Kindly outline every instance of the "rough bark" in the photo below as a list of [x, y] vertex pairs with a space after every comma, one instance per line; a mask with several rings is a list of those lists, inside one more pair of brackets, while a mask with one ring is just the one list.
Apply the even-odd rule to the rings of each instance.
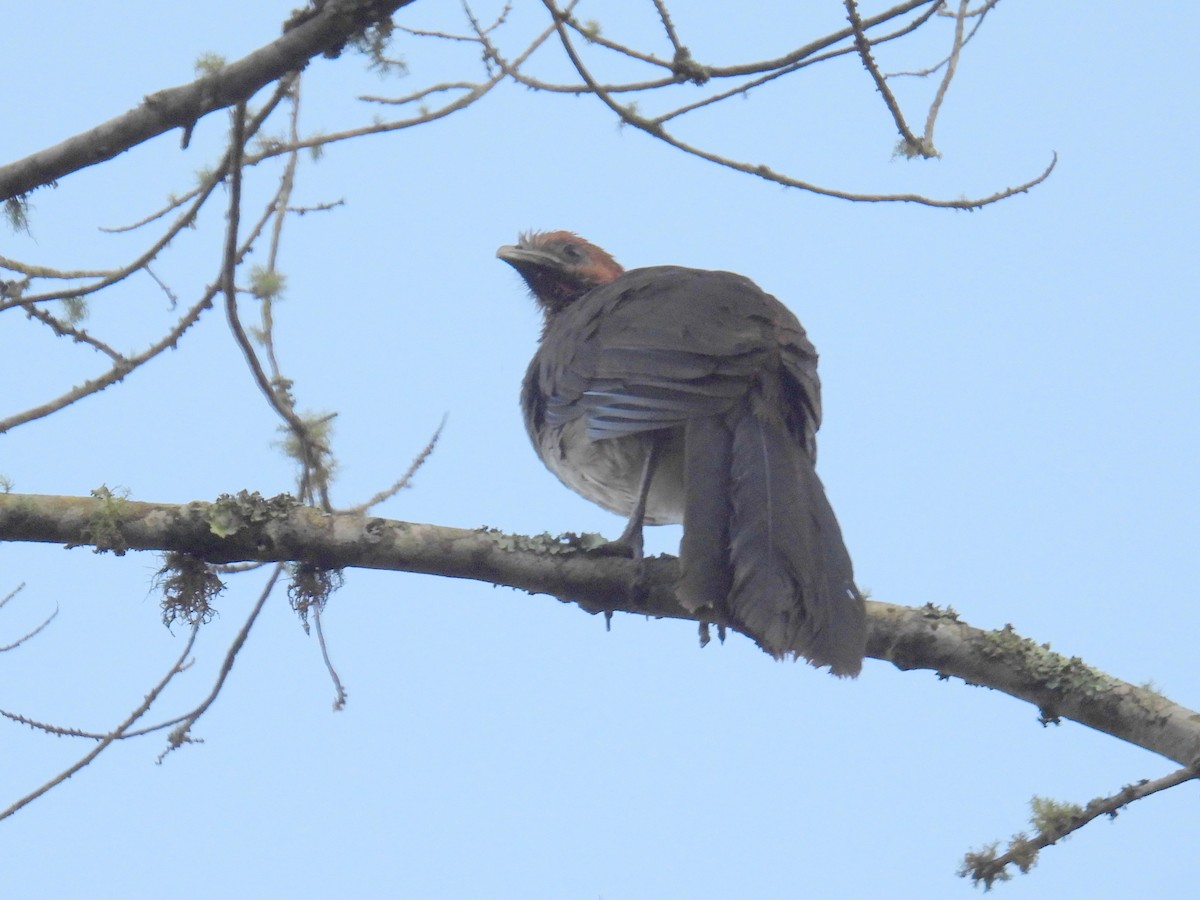
[[[518, 536], [489, 529], [469, 530], [352, 515], [327, 514], [283, 496], [271, 499], [245, 493], [181, 505], [131, 501], [102, 492], [91, 498], [0, 493], [0, 541], [53, 543], [121, 554], [132, 550], [185, 552], [210, 562], [295, 561], [331, 568], [358, 567], [422, 573], [476, 580], [552, 596], [593, 613], [613, 611], [724, 624], [702, 610], [690, 612], [674, 599], [679, 562], [669, 555], [647, 560], [643, 596], [630, 599], [636, 568], [632, 562], [587, 551], [595, 543], [587, 537]], [[927, 669], [1008, 694], [1038, 706], [1044, 721], [1066, 718], [1127, 741], [1186, 766], [1200, 761], [1200, 715], [1146, 688], [1131, 685], [1020, 636], [1009, 627], [989, 632], [965, 624], [955, 613], [928, 605], [919, 609], [868, 600], [869, 634], [868, 657], [891, 662], [902, 670]]]
[[145, 141], [176, 128], [190, 129], [202, 116], [247, 100], [262, 88], [292, 71], [303, 69], [312, 58], [321, 54], [336, 55], [351, 38], [415, 0], [318, 0], [292, 16], [278, 39], [227, 65], [188, 84], [148, 94], [138, 107], [48, 148], [0, 168], [0, 201], [17, 197], [81, 169], [110, 159]]

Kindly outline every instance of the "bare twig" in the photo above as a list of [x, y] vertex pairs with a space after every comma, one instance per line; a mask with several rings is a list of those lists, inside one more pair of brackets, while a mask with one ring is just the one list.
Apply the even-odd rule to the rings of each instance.
[[0, 645], [0, 652], [5, 652], [15, 649], [34, 637], [46, 628], [57, 616], [59, 612], [59, 608], [56, 604], [55, 610], [44, 620], [38, 625], [16, 640], [7, 644]]
[[0, 201], [16, 197], [94, 164], [106, 161], [145, 141], [176, 128], [190, 129], [202, 116], [247, 100], [262, 88], [303, 67], [311, 57], [343, 47], [348, 38], [370, 23], [384, 20], [413, 0], [333, 0], [312, 6], [310, 15], [297, 17], [285, 27], [284, 33], [275, 41], [187, 85], [148, 94], [138, 108], [19, 161], [0, 167]]
[[94, 337], [84, 329], [76, 327], [43, 309], [30, 303], [23, 303], [22, 307], [28, 316], [48, 326], [57, 335], [61, 337], [70, 337], [74, 342], [87, 345], [109, 357], [117, 365], [128, 364], [126, 357], [102, 341]]
[[[121, 380], [132, 371], [168, 349], [174, 347], [185, 332], [192, 327], [204, 312], [211, 308], [216, 294], [220, 291], [221, 281], [220, 277], [206, 289], [200, 300], [190, 307], [165, 336], [139, 354], [127, 357], [127, 365], [115, 364], [106, 372], [97, 378], [91, 379], [50, 401], [0, 420], [0, 434], [24, 424], [47, 416], [92, 394], [96, 393]], [[258, 238], [271, 212], [270, 207], [267, 214], [255, 224], [238, 250], [239, 262]]]
[[1142, 780], [1135, 784], [1127, 785], [1111, 796], [1092, 800], [1085, 807], [1054, 802], [1035, 797], [1032, 802], [1034, 813], [1031, 821], [1036, 832], [1032, 838], [1023, 833], [1015, 835], [1004, 853], [997, 854], [995, 844], [981, 850], [967, 853], [958, 874], [990, 890], [996, 881], [1008, 881], [1011, 877], [1007, 867], [1014, 865], [1023, 873], [1027, 873], [1036, 862], [1040, 851], [1059, 842], [1101, 816], [1115, 817], [1122, 808], [1136, 801], [1200, 777], [1200, 768], [1192, 764], [1156, 780]]
[[[132, 262], [118, 269], [97, 273], [99, 280], [79, 287], [25, 296], [18, 301], [0, 304], [0, 311], [12, 306], [70, 299], [85, 296], [108, 287], [123, 280], [133, 273], [144, 268], [185, 228], [194, 221], [200, 209], [227, 174], [229, 160], [228, 151], [216, 168], [203, 182], [191, 205], [177, 217], [162, 236]], [[255, 115], [245, 130], [247, 139], [256, 133], [289, 91], [292, 82], [290, 78], [284, 78], [267, 102]], [[39, 277], [80, 277], [71, 275], [50, 275], [48, 270], [43, 270]]]
[[553, 16], [560, 40], [570, 60], [583, 81], [595, 95], [627, 123], [690, 155], [785, 186], [796, 188], [824, 196], [861, 202], [905, 202], [940, 208], [974, 210], [1029, 190], [1049, 177], [1057, 162], [1057, 155], [1040, 175], [1019, 185], [999, 191], [982, 198], [964, 198], [953, 200], [940, 200], [912, 193], [888, 194], [866, 194], [830, 189], [778, 173], [764, 165], [755, 165], [731, 159], [691, 145], [672, 135], [654, 121], [638, 115], [632, 108], [620, 105], [596, 82], [582, 62], [562, 22], [563, 13], [555, 4], [554, 0], [542, 0]]
[[149, 265], [144, 267], [145, 272], [151, 277], [164, 293], [168, 300], [172, 310], [178, 306], [178, 297], [174, 292], [153, 270]]
[[22, 261], [0, 256], [0, 268], [4, 268], [24, 275], [28, 278], [45, 278], [69, 280], [88, 278], [103, 278], [111, 275], [114, 270], [62, 270], [26, 263]]
[[[949, 62], [950, 56], [947, 56], [933, 66], [918, 70], [910, 70], [885, 73], [884, 78], [913, 77], [926, 77], [940, 70]], [[972, 26], [971, 30], [962, 41], [962, 48], [970, 43], [983, 24], [987, 13], [1000, 0], [993, 0], [987, 4], [987, 9], [981, 11]], [[941, 13], [940, 7], [934, 7], [929, 11], [931, 15], [935, 13]], [[968, 11], [967, 18], [975, 15], [975, 11]], [[877, 39], [874, 44], [881, 43]]]
[[676, 55], [688, 53], [687, 49], [682, 44], [679, 39], [668, 11], [662, 0], [652, 0], [653, 3]]
[[[606, 38], [596, 30], [578, 22], [571, 14], [579, 0], [575, 0], [562, 8], [563, 22], [590, 43], [616, 52], [629, 58], [669, 71], [672, 67], [670, 62], [650, 53], [643, 52]], [[676, 83], [676, 79], [672, 75], [657, 83], [664, 85]]]
[[[229, 174], [229, 197], [226, 236], [222, 268], [222, 288], [231, 317], [236, 317], [236, 278], [238, 230], [240, 218], [242, 171], [241, 161], [244, 148], [246, 107], [244, 102], [238, 102], [233, 111], [230, 145], [227, 155]], [[240, 331], [240, 323], [235, 328], [235, 333]]]
[[[855, 52], [855, 47], [851, 46], [820, 53], [752, 79], [698, 101], [684, 105], [654, 118], [654, 122], [661, 125], [672, 119], [736, 95], [746, 95], [752, 90], [779, 78], [815, 64], [840, 56]], [[936, 5], [932, 7], [901, 28], [873, 40], [871, 45], [876, 46], [899, 38], [914, 31], [931, 18], [937, 10]]]
[[706, 68], [694, 60], [689, 49], [680, 41], [669, 13], [663, 0], [652, 0], [674, 51], [671, 66], [672, 73], [677, 81], [688, 81], [699, 86], [706, 83], [710, 77]]
[[57, 616], [59, 612], [59, 608], [56, 604], [55, 610], [44, 620], [38, 625], [16, 640], [4, 645], [0, 645], [0, 652], [4, 652], [12, 650], [18, 647], [34, 637], [46, 628]]
[[[0, 716], [20, 725], [60, 737], [79, 737], [97, 740], [103, 740], [109, 733], [101, 732], [90, 732], [65, 726], [51, 724], [20, 714], [5, 710], [0, 710]], [[127, 732], [123, 737], [129, 736]]]
[[98, 392], [121, 380], [132, 371], [170, 347], [175, 346], [179, 339], [211, 305], [214, 291], [210, 290], [202, 299], [192, 306], [168, 333], [159, 341], [145, 349], [142, 353], [125, 358], [124, 362], [118, 361], [106, 372], [96, 378], [90, 379], [72, 388], [58, 397], [39, 405], [22, 411], [0, 420], [0, 435], [19, 426], [45, 417], [88, 396]]
[[[981, 5], [973, 9], [967, 10], [964, 15], [968, 18], [979, 17], [983, 17], [1001, 1], [999, 0], [986, 0]], [[939, 10], [939, 15], [947, 17], [956, 17], [957, 13], [951, 13], [943, 8]]]
[[[300, 151], [294, 149], [288, 156], [280, 182], [275, 203], [276, 208], [269, 245], [266, 269], [268, 273], [275, 274], [283, 229], [295, 180]], [[273, 336], [273, 295], [268, 294], [259, 298], [262, 327], [262, 342], [266, 350], [273, 380], [276, 384], [281, 377]], [[292, 142], [298, 140], [300, 100], [300, 84], [298, 79], [291, 94], [292, 109], [289, 118], [289, 136]]]
[[172, 667], [146, 695], [141, 704], [132, 711], [126, 719], [107, 735], [88, 753], [40, 787], [19, 799], [0, 812], [0, 820], [10, 817], [15, 813], [69, 778], [88, 765], [114, 742], [122, 737], [150, 708], [177, 673], [182, 670], [194, 644], [198, 631], [198, 626], [193, 626], [183, 650]]
[[326, 212], [345, 205], [345, 198], [334, 201], [329, 201], [303, 206], [287, 206], [288, 212], [301, 216], [317, 212]]
[[342, 513], [357, 515], [365, 514], [370, 509], [393, 496], [410, 485], [411, 479], [432, 453], [438, 441], [446, 423], [446, 416], [442, 420], [430, 439], [425, 446], [414, 459], [402, 477], [389, 487], [377, 493], [366, 501], [353, 507], [338, 512]]
[[[58, 614], [59, 610], [57, 604], [55, 609], [43, 622], [14, 641], [0, 646], [0, 653], [12, 650], [34, 637], [48, 626]], [[25, 584], [21, 583], [6, 595], [0, 599], [0, 609], [4, 606], [25, 588]]]
[[20, 583], [12, 590], [2, 598], [0, 598], [0, 609], [9, 602], [21, 592], [25, 587], [25, 583]]
[[226, 652], [215, 683], [209, 694], [190, 713], [180, 718], [180, 725], [171, 732], [169, 747], [159, 756], [159, 763], [169, 753], [183, 744], [191, 741], [189, 733], [191, 729], [212, 705], [221, 691], [232, 669], [235, 659], [243, 647], [253, 626], [266, 603], [283, 569], [283, 564], [275, 566], [273, 571], [255, 604]]
[[[821, 37], [799, 47], [782, 56], [769, 59], [726, 66], [707, 66], [705, 70], [709, 77], [715, 79], [754, 75], [786, 67], [853, 37], [853, 28], [847, 27]], [[593, 43], [625, 54], [655, 66], [671, 69], [671, 63], [649, 55], [636, 54], [628, 48], [597, 35], [592, 35], [572, 18], [564, 9], [559, 12], [569, 26]], [[907, 0], [894, 7], [862, 20], [863, 28], [867, 31], [923, 6], [936, 5], [942, 0]], [[669, 78], [657, 83], [664, 85], [674, 83], [675, 78]], [[617, 86], [609, 91], [615, 93], [621, 91]], [[591, 91], [587, 88], [580, 88], [577, 92]]]
[[[418, 37], [429, 37], [452, 41], [471, 42], [477, 42], [479, 32], [486, 34], [495, 30], [505, 22], [512, 9], [512, 3], [506, 3], [500, 12], [490, 25], [474, 29], [476, 33], [468, 35], [463, 35], [440, 31], [418, 29], [402, 25], [395, 25], [396, 29]], [[466, 14], [472, 23], [476, 21], [468, 3], [464, 2], [463, 7]]]
[[204, 182], [181, 195], [169, 197], [167, 204], [159, 209], [134, 222], [118, 226], [100, 226], [98, 230], [107, 234], [115, 234], [131, 232], [159, 219], [196, 197], [204, 188]]
[[891, 115], [901, 136], [903, 150], [906, 157], [919, 155], [928, 158], [938, 156], [931, 144], [925, 144], [910, 129], [895, 97], [877, 66], [871, 53], [871, 43], [865, 33], [863, 23], [858, 11], [856, 0], [843, 0], [854, 35], [854, 43], [865, 68], [871, 76]]
[[[243, 146], [245, 137], [244, 128], [244, 104], [239, 104], [235, 109], [230, 149], [228, 153], [230, 193], [227, 230], [221, 282], [228, 324], [256, 383], [272, 408], [285, 422], [298, 441], [303, 455], [301, 490], [303, 495], [312, 483], [312, 476], [318, 465], [318, 451], [311, 438], [311, 430], [296, 413], [286, 392], [277, 390], [267, 375], [241, 322], [237, 306], [236, 268], [240, 257], [238, 253], [237, 232], [240, 215]], [[268, 217], [284, 205], [276, 198], [268, 207]], [[280, 189], [277, 198], [291, 187], [285, 183]], [[324, 503], [328, 505], [328, 496], [323, 496]]]
[[925, 146], [931, 150], [934, 146], [933, 137], [936, 120], [950, 83], [956, 72], [958, 61], [964, 41], [964, 23], [968, 4], [968, 0], [960, 0], [959, 11], [956, 18], [953, 44], [944, 75], [939, 85], [934, 99], [931, 104], [925, 126], [925, 130], [923, 139]]
[[344, 709], [347, 698], [345, 687], [330, 658], [323, 629], [322, 621], [321, 604], [313, 604], [312, 611], [314, 626], [323, 661], [335, 688], [335, 697], [332, 708], [336, 711]]
[[[806, 44], [784, 56], [763, 61], [726, 66], [700, 66], [692, 61], [691, 66], [702, 69], [704, 78], [714, 80], [766, 74], [761, 83], [804, 67], [800, 63], [813, 60], [814, 56], [853, 36], [853, 30], [848, 28], [830, 34]], [[576, 4], [572, 2], [561, 9], [564, 23], [589, 42], [627, 57], [656, 67], [671, 70], [672, 74], [661, 78], [616, 84], [603, 82], [600, 87], [610, 94], [649, 91], [677, 85], [680, 81], [671, 62], [605, 38], [578, 22], [570, 13]], [[913, 22], [898, 31], [895, 36], [908, 33], [932, 17], [937, 9], [937, 0], [910, 0], [879, 14], [863, 20], [863, 27], [867, 30], [896, 18], [922, 6], [930, 6]], [[552, 92], [583, 94], [594, 92], [587, 84], [565, 84], [549, 82], [529, 76], [510, 64], [507, 74], [515, 80], [531, 88]], [[748, 83], [725, 92], [722, 97], [741, 93], [758, 83]], [[853, 52], [852, 46], [821, 56], [827, 58]], [[502, 57], [496, 52], [495, 60], [505, 67]], [[664, 113], [663, 122], [678, 113]], [[877, 39], [876, 43], [891, 39], [890, 35]]]
[[417, 102], [435, 94], [454, 90], [473, 91], [479, 87], [478, 82], [457, 81], [455, 82], [447, 82], [429, 86], [404, 96], [393, 98], [374, 95], [359, 95], [359, 100], [389, 105], [405, 105]]
[[[331, 454], [328, 445], [320, 436], [320, 424], [305, 421], [296, 413], [291, 380], [284, 377], [275, 350], [273, 311], [277, 290], [255, 291], [259, 302], [261, 327], [257, 336], [264, 349], [270, 373], [268, 384], [272, 387], [269, 398], [296, 441], [296, 455], [301, 464], [298, 482], [298, 496], [307, 501], [316, 498], [324, 509], [331, 510], [332, 506], [328, 491], [328, 465], [325, 459]], [[267, 254], [266, 275], [281, 283], [277, 267], [284, 223], [288, 214], [299, 160], [299, 149], [293, 149], [288, 156], [273, 203], [274, 211], [272, 231]], [[299, 141], [300, 85], [298, 79], [291, 94], [291, 113], [289, 117], [289, 141], [294, 145]], [[235, 303], [232, 308], [231, 321], [236, 336], [240, 327]], [[247, 357], [252, 367], [257, 365], [257, 353]]]

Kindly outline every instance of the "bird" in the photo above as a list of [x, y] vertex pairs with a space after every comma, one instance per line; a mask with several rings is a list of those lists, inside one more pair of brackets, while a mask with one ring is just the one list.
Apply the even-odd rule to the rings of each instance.
[[584, 497], [629, 520], [615, 544], [641, 561], [643, 524], [683, 523], [677, 601], [692, 613], [710, 609], [776, 659], [802, 658], [841, 677], [858, 676], [866, 650], [866, 604], [854, 581], [852, 563], [837, 520], [815, 468], [815, 435], [822, 417], [816, 352], [796, 316], [781, 302], [741, 274], [667, 265], [625, 270], [608, 252], [567, 230], [523, 232], [516, 244], [500, 246], [495, 255], [518, 272], [544, 317], [540, 341], [522, 383], [520, 398], [526, 430], [543, 463], [561, 482]]

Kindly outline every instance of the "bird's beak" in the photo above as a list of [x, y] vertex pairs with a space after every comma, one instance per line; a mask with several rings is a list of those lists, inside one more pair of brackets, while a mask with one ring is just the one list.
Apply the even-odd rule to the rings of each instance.
[[503, 245], [496, 250], [496, 257], [515, 266], [524, 265], [547, 266], [555, 266], [559, 263], [553, 255], [543, 250], [515, 245]]

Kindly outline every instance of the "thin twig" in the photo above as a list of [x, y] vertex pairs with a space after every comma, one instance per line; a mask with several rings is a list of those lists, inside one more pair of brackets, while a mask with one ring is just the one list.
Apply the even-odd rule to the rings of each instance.
[[0, 420], [0, 434], [27, 423], [50, 415], [121, 380], [132, 371], [160, 353], [176, 344], [184, 332], [194, 325], [204, 311], [211, 307], [214, 292], [210, 291], [198, 302], [189, 309], [164, 338], [149, 347], [141, 353], [127, 358], [125, 362], [116, 362], [107, 372], [72, 388], [58, 397]]
[[242, 173], [241, 161], [244, 148], [246, 107], [244, 102], [239, 102], [234, 108], [232, 116], [232, 131], [229, 149], [227, 153], [229, 176], [229, 201], [227, 213], [228, 221], [223, 259], [223, 270], [222, 284], [227, 306], [236, 309], [236, 283], [235, 278], [237, 262], [238, 230], [240, 219]]
[[107, 234], [115, 234], [131, 232], [161, 218], [174, 210], [179, 208], [200, 193], [205, 188], [203, 183], [177, 197], [170, 197], [166, 205], [136, 221], [125, 225], [115, 226], [98, 226], [98, 230]]
[[12, 642], [4, 645], [0, 645], [0, 652], [5, 652], [15, 649], [34, 637], [46, 628], [57, 616], [60, 610], [56, 604], [55, 610], [42, 622], [24, 635]]
[[330, 659], [322, 625], [321, 603], [313, 604], [312, 611], [313, 621], [322, 658], [335, 688], [335, 699], [333, 703], [333, 710], [338, 711], [344, 709], [347, 699], [347, 695], [344, 685]]
[[[295, 414], [295, 401], [287, 387], [271, 390], [270, 398], [297, 441], [301, 463], [297, 495], [306, 500], [310, 499], [314, 486], [322, 508], [331, 512], [332, 506], [328, 491], [328, 478], [319, 475], [326, 467], [323, 460], [329, 449], [316, 439], [313, 427]], [[268, 250], [266, 272], [276, 274], [283, 227], [294, 187], [300, 152], [294, 149], [288, 156], [273, 203], [275, 212]], [[270, 372], [269, 385], [290, 385], [290, 381], [283, 376], [275, 350], [273, 313], [274, 297], [268, 293], [260, 297], [261, 331], [259, 337], [265, 351]], [[300, 82], [297, 78], [291, 96], [291, 113], [289, 117], [289, 140], [294, 144], [299, 140]], [[238, 320], [235, 305], [232, 320]]]
[[954, 41], [944, 76], [938, 87], [935, 97], [931, 104], [925, 126], [925, 130], [923, 139], [925, 146], [932, 150], [934, 129], [937, 116], [956, 70], [958, 61], [964, 41], [964, 29], [965, 15], [969, 0], [960, 0], [959, 11], [956, 19], [954, 35]]
[[[978, 17], [983, 17], [1001, 1], [999, 0], [985, 0], [987, 1], [974, 9], [965, 11], [965, 17], [969, 18]], [[957, 14], [948, 12], [943, 9], [939, 11], [939, 15], [950, 17], [956, 16]]]
[[[476, 34], [462, 35], [447, 32], [419, 29], [404, 25], [396, 24], [395, 29], [419, 37], [429, 37], [452, 41], [469, 42], [478, 42], [478, 28]], [[501, 26], [506, 20], [512, 9], [512, 4], [507, 2], [490, 26], [480, 29], [486, 34]], [[468, 4], [464, 2], [463, 7], [469, 19], [474, 22], [475, 18]]]
[[[300, 151], [295, 150], [289, 154], [280, 180], [275, 203], [276, 209], [268, 249], [267, 272], [274, 274], [277, 270], [277, 261], [281, 241], [283, 225], [287, 215], [289, 202], [294, 185]], [[273, 383], [277, 383], [281, 375], [273, 339], [273, 297], [269, 295], [260, 298], [262, 332], [261, 336], [271, 370]], [[298, 138], [298, 126], [300, 103], [300, 83], [298, 79], [291, 94], [292, 109], [289, 118], [289, 137], [294, 143]]]
[[[176, 346], [183, 334], [192, 327], [204, 312], [212, 307], [214, 299], [221, 289], [221, 280], [219, 275], [217, 280], [208, 287], [200, 299], [178, 320], [176, 324], [162, 339], [146, 348], [142, 353], [128, 357], [128, 365], [116, 364], [100, 376], [75, 387], [55, 399], [0, 420], [0, 434], [26, 423], [45, 417], [92, 394], [96, 393], [121, 380], [131, 372], [166, 350]], [[268, 206], [268, 211], [252, 228], [238, 251], [239, 261], [243, 258], [257, 240], [273, 209]]]
[[412, 478], [432, 453], [446, 424], [448, 418], [444, 415], [439, 425], [425, 446], [414, 459], [403, 476], [388, 488], [375, 494], [365, 502], [344, 510], [337, 511], [342, 513], [361, 515], [380, 503], [388, 499], [409, 486]]
[[128, 364], [127, 358], [106, 343], [94, 337], [85, 330], [77, 327], [32, 304], [24, 303], [22, 307], [28, 316], [48, 326], [58, 337], [70, 337], [74, 342], [87, 345], [109, 357], [115, 364]]
[[985, 850], [969, 852], [958, 874], [984, 886], [989, 891], [996, 881], [1008, 880], [1007, 866], [1015, 865], [1023, 872], [1028, 872], [1035, 862], [1040, 851], [1057, 843], [1101, 816], [1115, 817], [1122, 808], [1136, 801], [1200, 777], [1200, 768], [1193, 764], [1155, 780], [1144, 779], [1133, 785], [1127, 785], [1114, 795], [1093, 800], [1084, 808], [1064, 821], [1055, 821], [1052, 828], [1039, 827], [1036, 835], [1031, 838], [1024, 834], [1016, 835], [1003, 855], [995, 855], [994, 846]]
[[117, 740], [139, 719], [147, 712], [160, 695], [167, 685], [182, 668], [194, 644], [199, 628], [198, 624], [192, 628], [185, 646], [174, 665], [170, 668], [164, 677], [148, 692], [143, 701], [127, 718], [78, 761], [32, 792], [19, 799], [7, 808], [0, 812], [0, 820], [7, 818], [63, 782], [88, 765], [101, 753]]
[[335, 201], [329, 201], [303, 206], [288, 206], [287, 211], [301, 217], [311, 213], [332, 211], [332, 210], [345, 205], [347, 201], [343, 198]]
[[0, 256], [0, 268], [4, 268], [24, 275], [28, 278], [40, 278], [70, 280], [88, 278], [100, 278], [112, 275], [115, 270], [59, 270], [48, 267], [26, 263], [22, 261]]
[[[8, 307], [28, 303], [37, 303], [81, 297], [103, 289], [121, 281], [148, 264], [186, 227], [194, 221], [200, 209], [228, 172], [228, 151], [217, 167], [204, 182], [193, 203], [176, 218], [167, 231], [134, 261], [119, 269], [109, 271], [96, 281], [79, 287], [22, 297], [22, 301], [5, 304], [0, 303], [0, 312]], [[256, 133], [290, 88], [292, 78], [284, 78], [265, 105], [253, 118], [244, 131], [247, 140]]]
[[[727, 66], [712, 66], [705, 69], [710, 78], [716, 79], [754, 75], [785, 67], [853, 37], [853, 28], [847, 27], [828, 34], [777, 58]], [[566, 23], [592, 43], [620, 52], [653, 65], [670, 69], [671, 63], [652, 56], [639, 55], [620, 45], [599, 36], [590, 36], [587, 31], [565, 12], [560, 10], [560, 15], [566, 16]], [[932, 4], [936, 7], [942, 0], [907, 0], [894, 7], [862, 20], [865, 31], [919, 8]], [[664, 83], [673, 83], [675, 79], [667, 79]]]
[[[302, 489], [307, 486], [315, 459], [311, 459], [311, 445], [308, 428], [296, 413], [287, 399], [273, 387], [241, 322], [237, 306], [236, 270], [239, 257], [237, 251], [237, 232], [240, 214], [242, 170], [242, 153], [244, 138], [244, 104], [239, 104], [235, 109], [230, 149], [227, 155], [229, 162], [229, 210], [221, 282], [224, 295], [227, 320], [236, 342], [241, 350], [256, 383], [269, 404], [284, 420], [298, 440], [304, 451]], [[276, 207], [273, 201], [269, 210], [273, 213]]]
[[442, 93], [453, 90], [459, 90], [472, 91], [478, 89], [479, 83], [473, 82], [460, 81], [441, 83], [427, 87], [402, 97], [392, 98], [374, 95], [359, 95], [358, 100], [389, 105], [407, 105], [424, 99], [436, 93]]
[[[779, 78], [815, 64], [840, 56], [855, 52], [855, 48], [851, 46], [833, 50], [810, 57], [750, 80], [731, 88], [690, 104], [686, 104], [667, 113], [655, 117], [653, 121], [659, 125], [690, 112], [737, 95], [747, 95], [749, 91]], [[931, 7], [926, 12], [901, 28], [873, 40], [871, 45], [876, 46], [899, 38], [916, 30], [933, 16], [938, 7]]]
[[854, 33], [854, 43], [865, 68], [871, 76], [891, 115], [901, 137], [905, 155], [910, 156], [918, 155], [928, 158], [938, 155], [932, 146], [923, 143], [909, 128], [899, 104], [874, 60], [871, 50], [871, 43], [865, 33], [862, 20], [858, 12], [856, 0], [843, 0], [847, 15]]
[[[762, 77], [727, 90], [695, 104], [656, 117], [655, 121], [666, 121], [692, 109], [735, 95], [816, 62], [855, 51], [853, 46], [822, 53], [825, 49], [853, 36], [853, 29], [847, 28], [814, 41], [782, 57], [757, 63], [703, 67], [705, 79], [714, 80], [754, 75]], [[929, 5], [929, 9], [898, 31], [875, 40], [875, 45], [910, 32], [926, 22], [937, 12], [936, 0], [917, 0], [899, 6], [863, 21], [864, 29], [868, 30], [923, 5]], [[566, 24], [590, 42], [646, 63], [661, 67], [672, 67], [666, 61], [592, 34], [570, 16], [566, 7]], [[548, 82], [513, 69], [506, 73], [517, 82], [533, 89], [550, 92], [580, 94], [594, 92], [587, 84], [568, 84]], [[680, 78], [673, 76], [634, 82], [599, 84], [600, 88], [609, 94], [646, 92], [677, 85]], [[503, 58], [491, 47], [496, 62], [505, 68]]]
[[[48, 626], [60, 612], [57, 604], [55, 610], [40, 624], [13, 642], [0, 646], [0, 653], [12, 650], [34, 637]], [[11, 591], [0, 599], [0, 609], [24, 589], [25, 583], [20, 583]]]
[[[670, 60], [665, 60], [651, 53], [645, 53], [606, 38], [596, 30], [579, 23], [571, 14], [577, 3], [573, 2], [562, 9], [563, 22], [582, 37], [589, 43], [611, 50], [632, 59], [670, 71], [672, 67]], [[662, 84], [670, 84], [675, 83], [675, 79], [671, 77], [663, 80]]]
[[[903, 77], [926, 77], [935, 73], [945, 66], [951, 57], [947, 56], [933, 66], [919, 70], [909, 70], [884, 73], [884, 77], [888, 79]], [[984, 23], [987, 11], [991, 9], [998, 0], [988, 4], [988, 9], [979, 14], [970, 31], [962, 41], [962, 48], [970, 43]], [[938, 12], [939, 8], [931, 8], [930, 14]], [[875, 45], [881, 41], [874, 41]], [[969, 18], [972, 13], [968, 13]]]
[[108, 160], [160, 134], [183, 128], [185, 141], [196, 121], [205, 115], [247, 99], [307, 65], [309, 60], [323, 53], [335, 56], [355, 34], [360, 34], [366, 26], [390, 20], [391, 13], [413, 0], [341, 0], [311, 4], [288, 20], [280, 37], [240, 59], [207, 73], [188, 84], [148, 94], [136, 108], [62, 142], [9, 165], [0, 166], [0, 201], [19, 197], [68, 174]]
[[[96, 740], [102, 740], [108, 736], [109, 732], [89, 732], [82, 730], [43, 722], [24, 715], [5, 710], [0, 710], [1, 716], [17, 724], [57, 736], [86, 738]], [[121, 737], [129, 736], [127, 733]]]
[[[211, 305], [221, 286], [221, 279], [205, 293], [176, 323], [162, 339], [146, 348], [142, 353], [130, 356], [119, 355], [107, 372], [72, 388], [55, 399], [0, 420], [0, 434], [18, 426], [48, 416], [59, 410], [124, 379], [128, 374], [169, 348], [176, 346], [180, 338]], [[205, 188], [189, 209], [183, 212], [161, 238], [139, 258], [127, 266], [110, 273], [98, 281], [80, 288], [24, 297], [6, 305], [14, 306], [83, 296], [120, 281], [133, 272], [145, 268], [177, 233], [191, 221], [203, 203], [222, 179], [230, 158], [227, 152], [218, 168], [205, 183]], [[288, 78], [278, 86], [265, 106], [256, 114], [244, 131], [243, 138], [247, 139], [260, 128], [285, 94], [292, 81]], [[260, 222], [252, 230], [245, 243], [236, 251], [239, 262], [257, 238], [264, 223]], [[0, 311], [7, 307], [0, 304]]]
[[477, 38], [473, 35], [463, 35], [449, 32], [433, 30], [419, 29], [399, 24], [395, 24], [395, 30], [417, 37], [426, 37], [455, 42], [476, 42]]
[[207, 711], [220, 693], [232, 669], [235, 659], [243, 647], [253, 626], [262, 610], [284, 568], [282, 563], [276, 565], [257, 601], [244, 622], [242, 627], [227, 650], [213, 687], [205, 699], [187, 715], [181, 718], [181, 725], [171, 733], [170, 745], [159, 757], [159, 763], [171, 751], [190, 741], [188, 733], [195, 724]]
[[150, 276], [165, 294], [173, 311], [178, 305], [178, 297], [170, 287], [155, 273], [151, 267], [147, 264], [144, 268], [145, 272]]
[[26, 586], [24, 582], [17, 585], [13, 590], [0, 599], [0, 609], [9, 602], [21, 592]]
[[983, 198], [951, 200], [939, 200], [916, 194], [860, 194], [826, 188], [781, 174], [764, 165], [753, 165], [724, 157], [691, 145], [672, 135], [653, 121], [639, 116], [632, 110], [619, 104], [598, 85], [580, 59], [561, 20], [562, 12], [555, 7], [554, 0], [542, 0], [554, 17], [560, 40], [578, 74], [591, 91], [625, 122], [689, 154], [726, 167], [762, 178], [777, 184], [800, 189], [824, 196], [861, 202], [909, 202], [932, 207], [973, 210], [1027, 191], [1047, 179], [1057, 164], [1057, 155], [1040, 175], [1015, 187], [1007, 188]]
[[681, 44], [668, 11], [662, 0], [651, 0], [654, 5], [666, 32], [668, 38], [676, 54], [687, 53], [687, 49]]

